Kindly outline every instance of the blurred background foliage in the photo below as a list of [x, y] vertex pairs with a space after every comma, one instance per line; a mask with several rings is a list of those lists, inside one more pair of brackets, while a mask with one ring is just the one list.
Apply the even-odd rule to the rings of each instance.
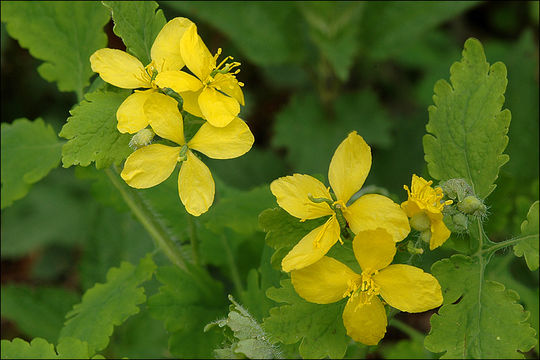
[[[212, 53], [219, 47], [242, 63], [239, 80], [245, 83], [246, 106], [240, 111], [255, 135], [256, 143], [249, 153], [235, 160], [206, 161], [216, 179], [223, 201], [200, 220], [201, 252], [205, 263], [226, 274], [231, 256], [239, 262], [239, 274], [227, 274], [237, 281], [245, 282], [250, 270], [270, 261], [264, 245], [264, 234], [258, 230], [256, 214], [275, 203], [266, 186], [274, 179], [294, 172], [316, 174], [325, 179], [332, 152], [349, 131], [357, 130], [372, 147], [373, 166], [365, 184], [385, 187], [397, 202], [406, 199], [401, 185], [410, 183], [411, 173], [427, 176], [422, 146], [435, 80], [449, 77], [449, 65], [459, 60], [464, 41], [471, 36], [483, 42], [488, 62], [504, 61], [509, 72], [505, 106], [513, 112], [507, 148], [511, 161], [501, 168], [497, 190], [487, 199], [491, 214], [487, 224], [488, 234], [499, 241], [517, 233], [531, 203], [538, 198], [539, 144], [538, 2], [509, 1], [493, 2], [468, 1], [438, 2], [172, 2], [158, 2], [167, 19], [182, 15], [196, 22], [202, 36]], [[92, 166], [85, 168], [54, 169], [46, 178], [33, 186], [27, 196], [1, 212], [2, 292], [2, 339], [42, 337], [55, 343], [66, 312], [79, 300], [83, 291], [104, 280], [107, 270], [125, 260], [135, 263], [154, 246], [104, 176]], [[77, 99], [74, 93], [60, 93], [55, 85], [42, 79], [36, 70], [40, 63], [8, 35], [2, 22], [1, 37], [2, 122], [41, 117], [59, 133]], [[158, 357], [167, 356], [167, 335], [162, 324], [143, 311], [117, 329], [107, 351], [110, 356]], [[519, 259], [495, 259], [490, 276], [505, 276], [498, 280], [519, 293], [538, 332], [538, 271], [530, 273]], [[433, 357], [409, 331], [390, 328], [391, 341], [382, 346], [379, 357]], [[145, 191], [164, 201], [158, 202], [164, 223], [181, 233], [189, 230], [184, 217], [176, 217], [175, 179]], [[253, 216], [249, 223], [227, 217], [231, 206]], [[123, 48], [121, 40], [112, 33], [112, 21], [104, 28], [109, 37], [109, 47]], [[269, 306], [244, 297], [261, 319]], [[364, 356], [366, 349], [352, 346], [346, 356]], [[256, 271], [250, 273], [247, 288], [258, 288]], [[262, 290], [279, 281], [268, 276]], [[426, 322], [415, 324], [410, 325], [424, 332]], [[157, 286], [154, 280], [148, 284], [150, 294]], [[510, 266], [513, 273], [503, 271]]]

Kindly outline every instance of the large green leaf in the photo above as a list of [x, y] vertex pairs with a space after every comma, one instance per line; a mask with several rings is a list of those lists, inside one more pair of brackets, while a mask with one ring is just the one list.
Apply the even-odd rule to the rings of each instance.
[[156, 277], [163, 285], [157, 294], [149, 298], [148, 303], [149, 312], [156, 318], [164, 320], [166, 328], [170, 335], [169, 342], [169, 350], [173, 356], [185, 358], [209, 358], [212, 354], [212, 350], [217, 347], [221, 338], [217, 333], [203, 333], [205, 325], [226, 313], [225, 297], [221, 283], [214, 281], [209, 275], [194, 267], [188, 265], [189, 273], [177, 267], [160, 267], [157, 272]]
[[439, 281], [443, 290], [444, 302], [438, 313], [431, 318], [431, 331], [424, 341], [427, 349], [433, 352], [446, 352], [441, 358], [524, 358], [519, 351], [526, 352], [534, 346], [536, 342], [534, 329], [530, 327], [528, 320], [530, 314], [518, 303], [519, 296], [514, 290], [508, 290], [500, 283], [483, 279], [484, 270], [478, 260], [461, 255], [454, 255], [450, 258], [439, 261], [432, 266], [432, 273]]
[[80, 296], [73, 292], [63, 288], [43, 287], [32, 288], [26, 285], [20, 285], [11, 284], [2, 286], [1, 291], [2, 296], [1, 303], [1, 309], [2, 317], [12, 320], [23, 333], [30, 337], [40, 337], [52, 342], [56, 342], [60, 330], [63, 326], [65, 314], [80, 300]]
[[[303, 39], [296, 34], [301, 34], [301, 24], [298, 20], [299, 14], [293, 2], [261, 2], [227, 1], [226, 3], [218, 1], [193, 2], [181, 1], [177, 2], [164, 2], [164, 6], [169, 6], [181, 12], [183, 16], [190, 17], [192, 21], [201, 20], [210, 24], [226, 34], [248, 60], [260, 65], [269, 65], [282, 64], [301, 59], [304, 55], [302, 51]], [[202, 32], [203, 41], [208, 42], [208, 37]], [[224, 55], [231, 53], [224, 49]], [[211, 53], [217, 50], [210, 48]]]
[[118, 164], [126, 158], [132, 151], [129, 147], [130, 135], [118, 133], [117, 126], [116, 111], [120, 105], [131, 92], [123, 90], [119, 92], [100, 92], [88, 93], [83, 101], [70, 111], [71, 116], [63, 127], [59, 135], [69, 140], [62, 148], [62, 162], [64, 167], [75, 165], [88, 166], [91, 162], [95, 162], [98, 169], [107, 167], [112, 164]]
[[478, 3], [477, 1], [458, 1], [446, 2], [398, 1], [378, 2], [367, 2], [360, 25], [361, 29], [360, 37], [362, 44], [362, 50], [378, 60], [383, 60], [407, 50], [409, 45], [413, 45], [420, 35], [463, 12]]
[[60, 161], [62, 144], [51, 126], [45, 124], [41, 118], [31, 121], [23, 118], [15, 120], [12, 124], [2, 123], [1, 130], [1, 208], [3, 209], [27, 194], [32, 184], [37, 182], [47, 175], [53, 168], [57, 167]]
[[75, 91], [81, 99], [83, 90], [89, 83], [89, 79], [93, 73], [91, 69], [89, 59], [93, 52], [107, 45], [107, 37], [102, 29], [109, 20], [109, 16], [105, 8], [97, 1], [81, 2], [47, 1], [40, 2], [28, 1], [2, 1], [1, 10], [1, 15], [2, 22], [6, 22], [6, 27], [10, 35], [19, 41], [21, 47], [29, 49], [31, 55], [45, 62], [38, 67], [38, 71], [43, 78], [51, 82], [56, 81], [60, 91]]
[[472, 186], [476, 195], [484, 199], [495, 187], [494, 183], [497, 178], [499, 169], [510, 158], [502, 153], [508, 142], [507, 134], [510, 121], [510, 110], [501, 110], [504, 102], [504, 93], [507, 82], [505, 64], [498, 62], [490, 66], [486, 61], [482, 46], [478, 40], [471, 38], [465, 42], [462, 61], [453, 64], [450, 70], [451, 85], [444, 80], [439, 80], [435, 85], [434, 105], [429, 107], [429, 122], [426, 127], [428, 133], [423, 138], [424, 150], [429, 172], [432, 177], [439, 180], [446, 180], [452, 178], [463, 178]]
[[310, 303], [304, 300], [297, 295], [289, 279], [281, 280], [281, 287], [267, 289], [267, 296], [276, 302], [287, 304], [270, 309], [270, 316], [264, 319], [263, 327], [271, 335], [273, 340], [278, 340], [286, 344], [294, 344], [301, 340], [299, 347], [300, 354], [304, 358], [342, 358], [345, 354], [350, 339], [346, 334], [346, 330], [343, 324], [342, 315], [345, 304], [343, 301], [336, 303], [325, 305]]
[[538, 269], [539, 265], [539, 212], [539, 201], [535, 201], [531, 206], [527, 215], [527, 219], [521, 224], [521, 234], [522, 240], [514, 246], [514, 252], [517, 257], [524, 256], [528, 267], [532, 271]]
[[145, 65], [149, 64], [151, 60], [150, 53], [151, 48], [156, 37], [166, 22], [162, 10], [157, 10], [158, 4], [154, 1], [142, 1], [138, 2], [118, 1], [103, 1], [103, 3], [111, 12], [114, 23], [113, 32], [122, 39], [128, 51], [136, 57]]
[[112, 268], [107, 275], [107, 281], [102, 284], [97, 284], [86, 292], [83, 297], [81, 303], [77, 304], [66, 316], [67, 321], [60, 333], [60, 339], [67, 337], [74, 337], [88, 342], [90, 352], [100, 351], [106, 347], [115, 326], [121, 324], [129, 317], [139, 312], [139, 304], [145, 302], [146, 296], [141, 285], [151, 277], [157, 267], [151, 257], [147, 256], [141, 260], [138, 267], [124, 261], [119, 268]]
[[[61, 340], [55, 350], [54, 345], [41, 338], [35, 338], [29, 343], [17, 337], [11, 341], [5, 340], [1, 340], [1, 358], [4, 359], [89, 359], [91, 355], [87, 343], [75, 338], [68, 337]], [[104, 358], [98, 355], [92, 358]]]

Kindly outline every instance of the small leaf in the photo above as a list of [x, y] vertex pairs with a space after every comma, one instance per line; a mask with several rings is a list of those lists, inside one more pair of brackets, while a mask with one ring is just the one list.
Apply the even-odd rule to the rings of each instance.
[[51, 126], [45, 124], [43, 120], [39, 118], [32, 122], [27, 119], [22, 118], [15, 120], [12, 124], [2, 123], [1, 128], [1, 184], [1, 209], [5, 208], [28, 193], [30, 186], [43, 178], [54, 168], [58, 166], [60, 160], [62, 144]]
[[63, 127], [59, 135], [69, 140], [62, 148], [62, 162], [64, 167], [75, 165], [88, 166], [91, 162], [95, 162], [98, 169], [105, 168], [112, 164], [118, 164], [126, 158], [132, 151], [129, 147], [130, 135], [118, 133], [117, 126], [116, 111], [120, 105], [131, 92], [123, 90], [118, 92], [102, 92], [88, 93], [83, 101], [70, 111], [71, 116]]
[[423, 139], [425, 157], [430, 175], [434, 178], [442, 181], [452, 178], [463, 178], [472, 186], [475, 194], [482, 199], [487, 197], [495, 187], [494, 183], [498, 176], [499, 168], [509, 160], [508, 156], [502, 153], [508, 142], [507, 134], [510, 121], [510, 111], [506, 109], [501, 111], [504, 101], [504, 93], [507, 84], [505, 64], [498, 62], [491, 66], [487, 63], [481, 43], [477, 39], [470, 38], [465, 43], [462, 60], [453, 64], [450, 70], [452, 86], [444, 80], [439, 80], [435, 85], [434, 105], [429, 107], [429, 122], [426, 127], [428, 132]]
[[444, 298], [443, 305], [436, 314], [431, 317], [431, 331], [424, 341], [427, 349], [433, 352], [446, 352], [441, 358], [523, 358], [523, 354], [517, 351], [525, 352], [531, 349], [536, 342], [534, 329], [530, 327], [528, 320], [530, 314], [518, 303], [520, 297], [514, 290], [508, 290], [500, 283], [484, 279], [482, 265], [475, 259], [461, 255], [454, 255], [450, 258], [438, 261], [432, 267], [432, 273], [440, 282]]
[[158, 4], [154, 1], [127, 2], [125, 1], [103, 1], [103, 3], [111, 12], [114, 23], [113, 32], [121, 38], [126, 46], [127, 51], [136, 57], [145, 65], [149, 64], [151, 60], [150, 53], [151, 48], [156, 37], [165, 24], [166, 20], [163, 14], [162, 10], [157, 10]]
[[526, 220], [521, 224], [521, 236], [525, 238], [514, 246], [514, 254], [519, 257], [524, 256], [528, 267], [532, 271], [538, 269], [539, 265], [539, 212], [539, 201], [535, 201], [531, 206], [528, 212]]
[[75, 338], [68, 337], [61, 340], [57, 347], [58, 355], [54, 349], [54, 345], [50, 344], [45, 340], [41, 338], [35, 338], [29, 343], [19, 338], [16, 338], [11, 341], [5, 340], [1, 340], [1, 358], [4, 359], [89, 359], [90, 356], [87, 343]]
[[343, 301], [327, 305], [323, 305], [306, 302], [296, 294], [289, 279], [281, 280], [281, 288], [269, 288], [266, 295], [274, 301], [287, 304], [279, 307], [275, 307], [270, 310], [270, 316], [264, 319], [263, 328], [276, 339], [286, 344], [293, 344], [301, 341], [299, 347], [300, 355], [304, 358], [342, 358], [345, 354], [350, 338], [347, 337], [345, 328], [343, 324], [342, 315], [345, 303]]
[[93, 74], [89, 59], [92, 53], [98, 49], [106, 46], [108, 40], [102, 28], [109, 20], [109, 15], [102, 5], [96, 1], [80, 2], [46, 1], [42, 2], [24, 1], [4, 1], [1, 6], [2, 22], [6, 22], [6, 28], [10, 35], [19, 41], [21, 47], [27, 48], [32, 56], [45, 62], [38, 67], [38, 71], [43, 78], [50, 82], [56, 81], [60, 91], [75, 91], [81, 99], [83, 90], [89, 83], [89, 79]]
[[113, 268], [108, 271], [106, 283], [96, 285], [85, 293], [80, 303], [74, 306], [73, 310], [66, 315], [67, 320], [64, 327], [60, 333], [60, 339], [67, 337], [74, 337], [88, 342], [90, 351], [92, 354], [105, 348], [113, 331], [114, 326], [119, 325], [130, 316], [139, 312], [139, 305], [146, 300], [144, 290], [140, 285], [151, 277], [156, 267], [150, 255], [142, 259], [137, 267], [127, 262], [123, 262], [119, 268]]

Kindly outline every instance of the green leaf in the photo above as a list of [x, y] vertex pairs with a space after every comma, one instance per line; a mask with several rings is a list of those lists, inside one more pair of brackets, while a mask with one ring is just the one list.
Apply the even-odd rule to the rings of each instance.
[[454, 18], [459, 14], [476, 5], [478, 1], [427, 2], [409, 1], [405, 2], [391, 1], [393, 2], [367, 2], [360, 25], [361, 29], [360, 36], [362, 44], [362, 50], [375, 59], [382, 60], [389, 58], [407, 50], [409, 45], [414, 45], [420, 35], [450, 19]]
[[507, 134], [510, 121], [510, 110], [501, 110], [504, 100], [504, 93], [507, 82], [505, 64], [498, 62], [490, 66], [486, 61], [482, 46], [478, 40], [471, 38], [465, 42], [462, 61], [454, 63], [450, 69], [452, 86], [444, 80], [439, 80], [435, 85], [434, 105], [429, 106], [429, 122], [426, 127], [428, 133], [423, 138], [425, 157], [430, 175], [434, 178], [442, 181], [452, 178], [463, 178], [472, 186], [476, 195], [483, 199], [487, 197], [495, 187], [494, 182], [498, 176], [499, 168], [509, 160], [508, 156], [502, 153], [508, 142]]
[[116, 110], [131, 92], [123, 90], [119, 92], [102, 92], [88, 93], [83, 101], [70, 111], [71, 116], [63, 127], [59, 135], [69, 140], [62, 148], [62, 162], [64, 167], [75, 165], [88, 166], [91, 162], [95, 162], [98, 169], [105, 168], [112, 164], [118, 164], [126, 158], [133, 151], [129, 148], [130, 134], [120, 134], [117, 129]]
[[158, 319], [164, 320], [166, 328], [170, 335], [169, 342], [169, 350], [174, 357], [191, 358], [209, 358], [212, 354], [212, 349], [216, 348], [221, 340], [219, 334], [204, 334], [203, 329], [206, 324], [226, 313], [222, 285], [198, 268], [189, 266], [189, 274], [177, 267], [159, 267], [156, 275], [157, 279], [163, 284], [158, 293], [148, 299], [148, 307], [151, 315]]
[[28, 192], [32, 184], [37, 182], [46, 176], [51, 170], [59, 165], [62, 145], [52, 127], [39, 118], [32, 122], [26, 118], [16, 119], [12, 124], [2, 123], [1, 128], [1, 210], [11, 205], [16, 200], [23, 198]]
[[531, 349], [536, 343], [535, 332], [530, 326], [528, 320], [530, 314], [518, 303], [519, 296], [514, 290], [508, 290], [500, 283], [484, 279], [482, 265], [475, 259], [461, 255], [454, 255], [450, 258], [439, 261], [432, 266], [432, 273], [440, 282], [444, 298], [443, 306], [439, 309], [438, 314], [431, 316], [431, 331], [424, 341], [427, 349], [433, 352], [446, 352], [441, 358], [523, 358], [522, 354], [517, 351], [525, 352]]
[[54, 348], [54, 345], [41, 338], [35, 338], [29, 343], [19, 338], [16, 338], [11, 341], [5, 340], [1, 340], [1, 358], [4, 359], [89, 359], [90, 355], [87, 343], [75, 338], [68, 337], [61, 340], [57, 347], [57, 353]]
[[408, 340], [400, 340], [396, 342], [392, 343], [385, 342], [381, 348], [381, 352], [385, 359], [432, 359], [437, 358], [433, 354], [425, 349], [422, 342], [406, 339]]
[[60, 334], [60, 339], [67, 337], [74, 337], [88, 342], [91, 353], [105, 349], [115, 326], [121, 324], [130, 316], [139, 313], [138, 305], [146, 301], [144, 290], [140, 285], [151, 277], [156, 267], [150, 255], [142, 259], [137, 267], [127, 262], [123, 262], [120, 267], [109, 270], [106, 283], [96, 285], [85, 293], [80, 303], [74, 306], [73, 310], [66, 315], [66, 323]]
[[111, 12], [114, 23], [113, 32], [121, 38], [126, 46], [127, 51], [136, 57], [145, 65], [149, 64], [151, 60], [150, 51], [156, 37], [166, 22], [162, 10], [157, 10], [158, 4], [154, 1], [127, 2], [125, 1], [103, 1], [103, 3]]
[[343, 324], [342, 315], [345, 303], [341, 301], [333, 304], [323, 305], [306, 302], [296, 294], [290, 280], [285, 278], [281, 283], [281, 288], [271, 288], [266, 292], [269, 298], [279, 303], [287, 303], [279, 307], [271, 308], [269, 317], [264, 319], [263, 327], [274, 338], [286, 344], [294, 344], [301, 340], [299, 347], [300, 355], [304, 358], [322, 358], [327, 356], [331, 358], [342, 358], [345, 354], [350, 339], [346, 335], [346, 330]]
[[1, 287], [2, 300], [1, 298], [1, 309], [2, 317], [12, 320], [24, 334], [30, 337], [40, 337], [52, 342], [57, 340], [60, 330], [63, 326], [65, 314], [80, 300], [80, 296], [73, 292], [63, 288], [43, 287], [32, 288], [26, 285], [21, 285], [9, 284]]
[[514, 246], [514, 254], [519, 257], [524, 256], [528, 267], [532, 271], [538, 269], [539, 265], [539, 253], [540, 249], [539, 242], [539, 201], [535, 201], [531, 206], [528, 212], [526, 220], [521, 224], [521, 234], [522, 240]]
[[50, 82], [56, 81], [60, 91], [75, 91], [80, 99], [82, 98], [83, 90], [89, 83], [89, 79], [93, 74], [89, 59], [93, 52], [107, 45], [107, 37], [102, 29], [109, 20], [109, 15], [98, 1], [80, 2], [47, 1], [43, 2], [23, 1], [3, 1], [1, 6], [2, 22], [6, 22], [6, 28], [10, 35], [19, 41], [21, 47], [29, 49], [30, 55], [45, 62], [38, 67], [38, 71], [43, 78]]
[[[228, 36], [249, 61], [263, 66], [281, 64], [298, 61], [304, 56], [302, 38], [298, 36], [290, 36], [290, 34], [301, 34], [301, 24], [298, 20], [299, 14], [294, 3], [284, 3], [231, 1], [225, 3], [218, 1], [205, 1], [203, 2], [164, 2], [164, 4], [181, 12], [183, 16], [194, 17], [210, 24]], [[201, 36], [208, 45], [208, 36], [202, 33]], [[216, 49], [209, 49], [213, 54]], [[225, 48], [224, 55], [229, 54]]]

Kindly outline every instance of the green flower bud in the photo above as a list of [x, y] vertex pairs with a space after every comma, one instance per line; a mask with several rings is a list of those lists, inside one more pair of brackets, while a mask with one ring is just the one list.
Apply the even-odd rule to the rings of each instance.
[[453, 200], [457, 200], [460, 201], [466, 197], [473, 194], [472, 188], [465, 180], [458, 178], [454, 179], [450, 179], [446, 181], [440, 183], [439, 185], [442, 189], [444, 194], [449, 198]]
[[429, 217], [423, 212], [420, 212], [416, 214], [410, 219], [410, 224], [412, 228], [421, 232], [425, 231], [430, 229], [430, 225], [431, 225]]
[[476, 216], [480, 216], [484, 215], [487, 209], [481, 200], [474, 196], [468, 196], [457, 204], [458, 209], [463, 213], [472, 215]]
[[428, 244], [430, 243], [431, 235], [431, 231], [427, 230], [420, 233], [420, 239], [426, 243]]
[[461, 213], [458, 213], [454, 215], [453, 214], [452, 219], [453, 223], [457, 231], [455, 232], [462, 232], [467, 230], [468, 224], [468, 219], [466, 215]]
[[147, 145], [150, 144], [155, 134], [154, 133], [151, 129], [147, 128], [141, 130], [134, 135], [130, 141], [129, 146], [137, 149]]

